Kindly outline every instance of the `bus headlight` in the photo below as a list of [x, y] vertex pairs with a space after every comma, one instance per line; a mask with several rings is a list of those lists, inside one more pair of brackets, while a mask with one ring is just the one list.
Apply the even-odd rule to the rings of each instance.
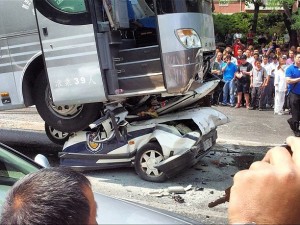
[[199, 37], [195, 30], [191, 29], [179, 29], [175, 32], [178, 39], [184, 47], [188, 48], [189, 49], [194, 48], [198, 48], [202, 47], [200, 38]]

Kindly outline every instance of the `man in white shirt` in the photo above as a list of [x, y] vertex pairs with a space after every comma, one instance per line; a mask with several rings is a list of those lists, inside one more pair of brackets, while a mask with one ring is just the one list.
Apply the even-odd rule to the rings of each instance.
[[247, 57], [246, 61], [250, 63], [251, 64], [255, 63], [254, 62], [254, 59], [252, 55], [251, 57], [251, 53], [250, 49], [247, 49], [245, 52], [245, 53]]
[[234, 40], [239, 39], [243, 38], [242, 37], [242, 34], [238, 31], [234, 34], [233, 38]]

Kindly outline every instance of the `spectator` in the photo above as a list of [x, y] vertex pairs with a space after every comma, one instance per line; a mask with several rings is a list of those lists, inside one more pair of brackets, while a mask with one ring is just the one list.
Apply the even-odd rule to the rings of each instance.
[[268, 39], [266, 34], [260, 34], [258, 37], [258, 44], [262, 47], [264, 47], [267, 43]]
[[14, 185], [8, 194], [6, 201], [2, 209], [0, 225], [38, 225], [43, 224], [47, 225], [56, 224], [97, 224], [96, 219], [96, 205], [89, 180], [83, 175], [74, 171], [60, 167], [58, 168], [43, 169], [31, 174], [27, 175], [16, 183]]
[[291, 48], [289, 51], [289, 56], [286, 62], [287, 65], [292, 65], [294, 62], [294, 52]]
[[254, 53], [253, 56], [253, 60], [252, 67], [254, 68], [255, 67], [255, 63], [259, 58], [259, 53]]
[[[263, 56], [263, 61], [261, 65], [266, 71], [267, 73], [266, 81], [266, 85], [263, 89], [264, 91], [262, 95], [260, 101], [261, 101], [263, 106], [266, 107], [270, 108], [271, 106], [269, 101], [268, 103], [269, 98], [268, 100], [269, 94], [268, 96], [270, 89], [269, 91], [271, 85], [270, 82], [272, 82], [271, 79], [274, 80], [271, 78], [272, 70], [271, 65], [269, 63], [269, 57], [266, 55]], [[273, 85], [271, 86], [274, 86], [274, 82]]]
[[275, 50], [275, 54], [279, 59], [282, 55], [281, 48], [279, 47], [278, 46]]
[[239, 38], [237, 38], [234, 43], [233, 46], [233, 56], [236, 57], [238, 56], [238, 50], [242, 50], [242, 52], [245, 48], [245, 47], [241, 42]]
[[294, 53], [294, 55], [296, 51], [296, 47], [294, 45], [290, 47], [290, 51], [291, 49]]
[[243, 35], [241, 34], [239, 30], [237, 30], [237, 31], [233, 36], [234, 42], [238, 39], [242, 39]]
[[272, 59], [274, 60], [270, 63], [268, 65], [266, 70], [267, 70], [268, 77], [267, 82], [267, 86], [265, 90], [266, 92], [266, 106], [267, 108], [271, 108], [274, 104], [275, 87], [274, 85], [275, 71], [278, 67], [279, 66], [278, 59], [276, 55], [274, 55]]
[[299, 54], [300, 52], [300, 47], [297, 47], [296, 49], [296, 53]]
[[233, 36], [230, 32], [226, 34], [225, 39], [225, 44], [231, 46], [233, 43]]
[[241, 60], [241, 64], [238, 68], [236, 73], [235, 76], [237, 80], [237, 92], [238, 96], [237, 101], [236, 108], [240, 108], [241, 106], [242, 98], [242, 94], [244, 94], [244, 96], [246, 104], [246, 108], [250, 109], [249, 108], [250, 106], [249, 102], [249, 98], [250, 82], [250, 77], [252, 69], [252, 65], [248, 62], [246, 61], [247, 57], [246, 55], [242, 55]]
[[288, 122], [295, 135], [295, 136], [299, 137], [300, 135], [299, 127], [300, 115], [300, 54], [295, 55], [295, 63], [287, 68], [286, 73], [286, 80], [288, 84], [289, 95], [291, 108], [292, 118], [289, 119]]
[[222, 56], [223, 54], [223, 62], [225, 58], [228, 54], [228, 50], [224, 49]]
[[274, 110], [274, 114], [282, 115], [284, 114], [283, 110], [284, 100], [285, 102], [286, 85], [287, 87], [285, 76], [285, 71], [286, 63], [284, 59], [282, 58], [279, 59], [279, 64], [275, 70], [274, 73], [275, 77], [274, 81], [275, 89], [275, 93]]
[[237, 67], [238, 65], [238, 61], [234, 56], [233, 58], [232, 53], [230, 53], [231, 57], [231, 62], [235, 64]]
[[252, 30], [252, 29], [248, 32], [247, 37], [247, 46], [250, 47], [248, 46], [253, 45], [254, 41], [253, 43], [254, 38], [254, 34]]
[[[211, 73], [217, 76], [221, 79], [223, 79], [222, 66], [223, 63], [222, 58], [222, 53], [220, 52], [218, 52], [216, 58], [216, 59], [213, 65]], [[221, 83], [220, 81], [217, 87], [216, 87], [212, 96], [212, 104], [214, 105], [219, 103], [219, 96], [222, 90]]]
[[277, 43], [278, 39], [277, 33], [274, 33], [271, 39], [272, 43], [272, 46], [271, 46], [274, 51], [277, 47]]
[[240, 49], [238, 49], [238, 54], [236, 58], [237, 60], [237, 64], [238, 66], [241, 65], [241, 58], [243, 55], [243, 51]]
[[241, 171], [235, 174], [234, 179], [234, 183], [231, 189], [230, 195], [230, 199], [228, 207], [228, 224], [300, 224], [299, 212], [300, 208], [300, 173], [299, 169], [300, 161], [300, 139], [292, 137], [288, 137], [286, 141], [293, 151], [292, 155], [285, 147], [276, 147], [269, 150], [263, 159], [252, 164], [248, 170]]
[[284, 35], [284, 46], [287, 47], [289, 46], [290, 38], [289, 34], [287, 33], [285, 34]]
[[250, 62], [248, 63], [253, 64], [254, 62], [254, 58], [255, 57], [251, 56], [251, 51], [252, 50], [248, 49], [245, 51], [245, 55], [247, 56], [247, 62]]
[[223, 78], [224, 83], [223, 92], [223, 100], [222, 105], [225, 106], [228, 104], [228, 95], [230, 95], [230, 106], [233, 107], [234, 107], [235, 103], [235, 98], [234, 94], [235, 88], [234, 79], [234, 75], [237, 69], [237, 68], [235, 64], [231, 62], [231, 57], [232, 56], [228, 55], [225, 57], [225, 61], [222, 66]]
[[257, 108], [258, 105], [261, 112], [265, 107], [263, 99], [264, 99], [265, 95], [264, 88], [266, 87], [267, 73], [265, 69], [261, 65], [262, 62], [261, 59], [260, 59], [255, 62], [255, 66], [252, 71], [251, 76], [251, 82], [250, 87], [252, 88], [251, 97], [252, 97], [251, 102], [251, 107], [249, 107], [249, 110], [252, 110]]

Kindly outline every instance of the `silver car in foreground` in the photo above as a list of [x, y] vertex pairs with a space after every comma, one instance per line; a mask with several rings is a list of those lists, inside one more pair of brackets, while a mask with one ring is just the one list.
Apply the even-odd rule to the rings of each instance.
[[[168, 212], [145, 206], [128, 201], [114, 198], [97, 193], [94, 193], [96, 202], [98, 206], [97, 219], [98, 224], [199, 224], [198, 222], [172, 214]], [[7, 193], [16, 181], [28, 174], [43, 168], [39, 163], [43, 162], [43, 157], [36, 157], [36, 162], [5, 145], [0, 143], [0, 213]], [[46, 159], [46, 163], [44, 160], [44, 165], [48, 164]]]

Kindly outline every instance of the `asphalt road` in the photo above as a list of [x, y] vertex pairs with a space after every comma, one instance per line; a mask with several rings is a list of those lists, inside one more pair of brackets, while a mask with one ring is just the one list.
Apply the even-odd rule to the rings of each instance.
[[[144, 204], [174, 212], [184, 216], [190, 217], [199, 221], [203, 224], [227, 224], [227, 203], [211, 209], [207, 207], [208, 203], [218, 198], [224, 194], [224, 190], [232, 184], [232, 178], [236, 172], [242, 169], [246, 169], [253, 161], [261, 159], [266, 151], [272, 146], [282, 144], [287, 136], [291, 134], [286, 123], [287, 116], [274, 116], [271, 111], [249, 111], [243, 108], [239, 109], [224, 107], [215, 107], [229, 116], [231, 122], [218, 128], [219, 137], [218, 144], [212, 149], [214, 150], [192, 168], [186, 170], [164, 183], [152, 183], [141, 180], [135, 173], [134, 168], [126, 168], [87, 172], [85, 173], [90, 179], [93, 185], [94, 190], [113, 196], [127, 199]], [[28, 109], [0, 112], [0, 141], [8, 144], [18, 150], [32, 157], [38, 153], [43, 153], [49, 158], [52, 165], [57, 166], [58, 162], [57, 153], [61, 148], [48, 140], [43, 130], [44, 123], [33, 108]], [[183, 204], [178, 202], [170, 195], [164, 191], [169, 187], [179, 186], [186, 187], [191, 185], [191, 188], [184, 194], [179, 194], [184, 200]]]
[[272, 110], [264, 111], [252, 110], [248, 110], [245, 108], [241, 108], [237, 109], [228, 107], [217, 106], [216, 109], [222, 112], [230, 118], [231, 122], [227, 124], [223, 125], [218, 128], [219, 137], [218, 142], [221, 143], [227, 143], [248, 146], [246, 145], [255, 146], [273, 146], [283, 144], [288, 136], [293, 135], [286, 120], [291, 117], [288, 114], [280, 116], [281, 115], [274, 115]]

